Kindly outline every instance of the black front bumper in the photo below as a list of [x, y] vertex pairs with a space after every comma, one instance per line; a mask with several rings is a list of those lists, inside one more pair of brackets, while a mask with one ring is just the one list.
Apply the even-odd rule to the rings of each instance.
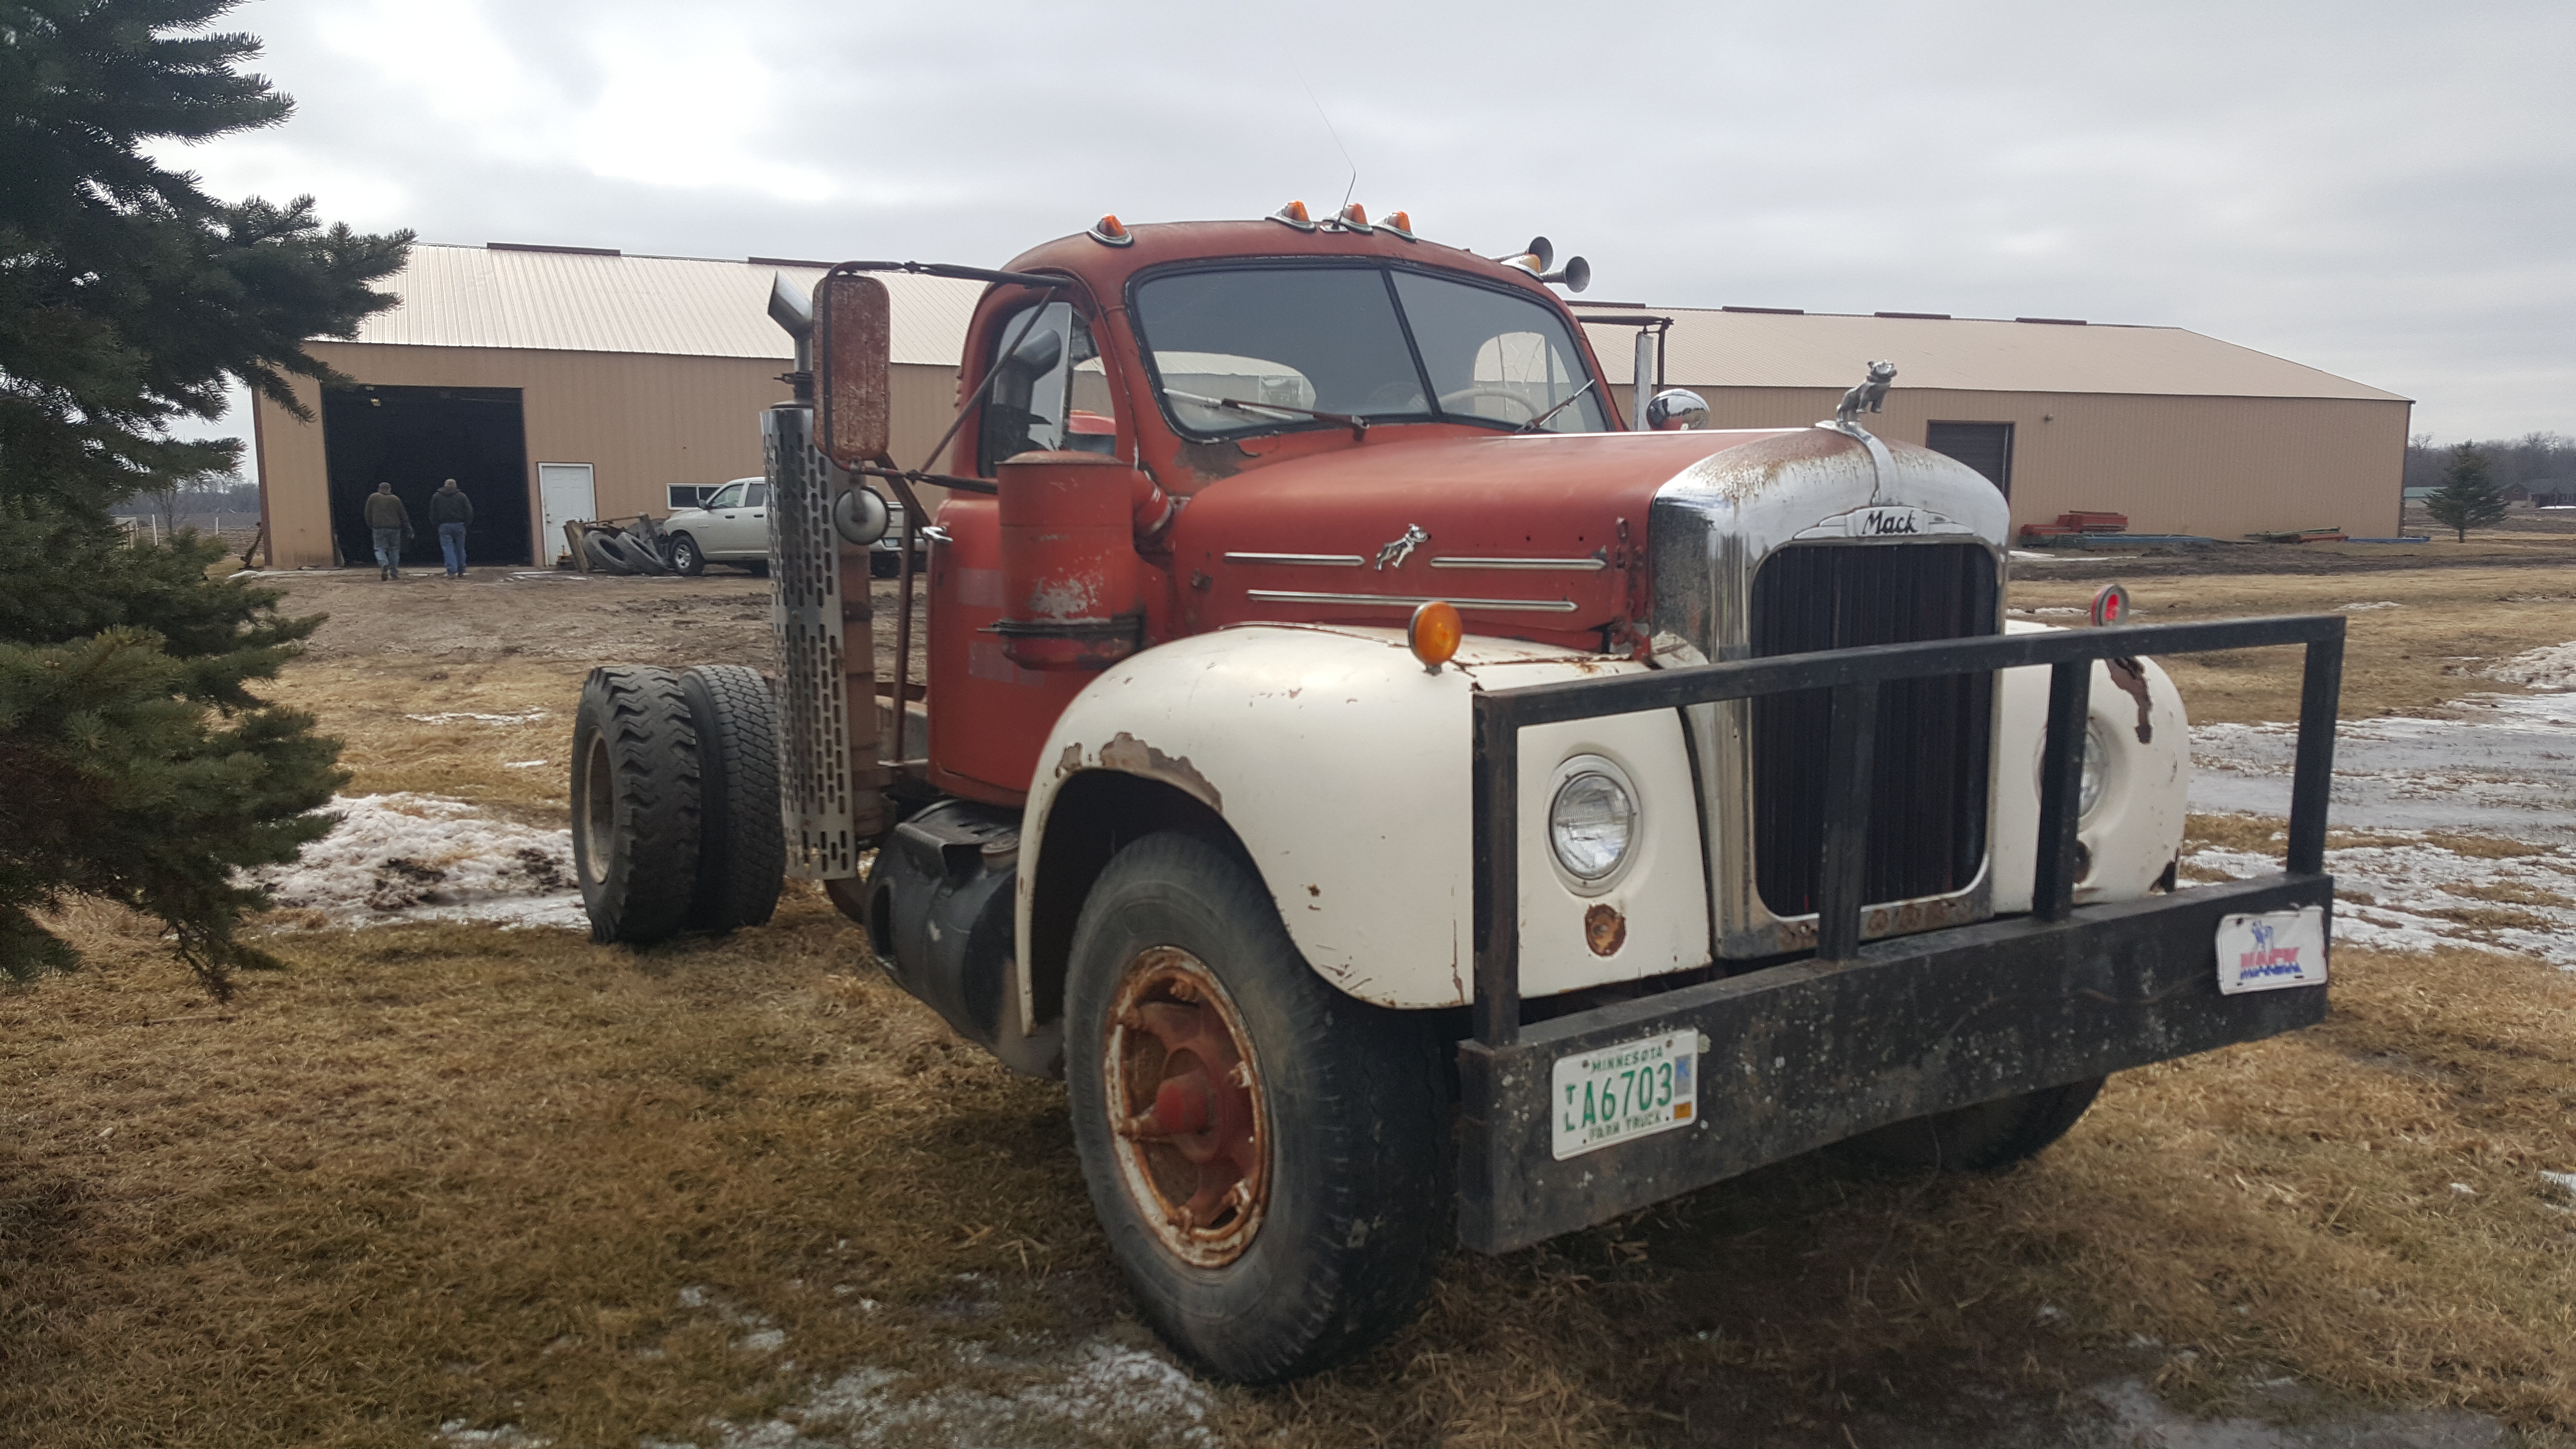
[[[1794, 963], [1523, 1026], [1507, 1044], [1465, 1041], [1460, 1057], [1464, 1105], [1459, 1187], [1461, 1239], [1486, 1253], [1515, 1249], [1897, 1121], [2284, 1033], [2324, 1018], [2325, 986], [2221, 995], [2213, 939], [2222, 915], [2332, 905], [2330, 876], [2298, 874], [2191, 889], [2132, 902], [2077, 908], [2065, 920], [2010, 919], [1866, 944], [1852, 960]], [[1690, 1027], [1703, 1033], [1695, 1123], [1558, 1161], [1551, 1153], [1551, 1067], [1561, 1057]]]

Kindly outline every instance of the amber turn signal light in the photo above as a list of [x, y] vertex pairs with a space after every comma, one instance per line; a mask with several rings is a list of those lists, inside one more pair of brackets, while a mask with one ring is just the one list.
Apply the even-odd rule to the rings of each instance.
[[1432, 600], [1419, 605], [1411, 616], [1407, 632], [1408, 648], [1425, 666], [1427, 671], [1436, 674], [1442, 666], [1454, 657], [1463, 642], [1463, 624], [1458, 610], [1446, 601]]
[[1108, 214], [1101, 217], [1087, 234], [1095, 241], [1112, 246], [1124, 246], [1132, 244], [1134, 239], [1115, 214]]
[[1316, 226], [1302, 200], [1291, 200], [1268, 218], [1302, 231], [1314, 231]]

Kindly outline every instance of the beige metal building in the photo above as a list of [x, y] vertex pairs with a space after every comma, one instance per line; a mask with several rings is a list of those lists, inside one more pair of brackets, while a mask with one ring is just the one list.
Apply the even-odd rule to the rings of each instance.
[[[2398, 395], [2184, 329], [2034, 319], [1988, 320], [1884, 313], [1867, 316], [1732, 309], [1653, 309], [1671, 320], [1661, 357], [1664, 382], [1703, 393], [1717, 427], [1796, 426], [1831, 416], [1844, 390], [1862, 380], [1868, 360], [1893, 360], [1900, 370], [1880, 414], [1864, 421], [1883, 437], [1931, 446], [1975, 466], [2008, 494], [2016, 528], [2075, 510], [2126, 513], [2132, 532], [2236, 539], [2251, 533], [2333, 525], [2360, 537], [2396, 535], [2411, 401]], [[1610, 380], [1625, 390], [1633, 376], [1635, 327], [1596, 324], [1588, 329]], [[1648, 310], [1577, 300], [1577, 314], [1607, 316]]]
[[[297, 378], [296, 395], [315, 415], [305, 423], [262, 397], [254, 407], [254, 438], [271, 561], [278, 567], [321, 567], [370, 559], [358, 502], [379, 480], [392, 482], [416, 519], [415, 561], [437, 557], [423, 505], [442, 479], [455, 476], [477, 504], [468, 555], [475, 564], [552, 563], [562, 551], [562, 521], [666, 513], [707, 487], [763, 470], [758, 413], [788, 393], [778, 376], [791, 365], [792, 343], [765, 313], [773, 276], [810, 288], [824, 264], [770, 259], [730, 262], [501, 245], [485, 247], [418, 245], [391, 285], [401, 305], [366, 322], [356, 340], [309, 342], [311, 354], [360, 385], [326, 391]], [[956, 357], [980, 283], [897, 275], [885, 279], [897, 302], [892, 333], [895, 455], [916, 462], [937, 440], [954, 412]]]
[[[476, 564], [554, 562], [564, 520], [667, 512], [711, 485], [762, 470], [757, 413], [782, 396], [791, 347], [765, 311], [774, 275], [810, 287], [823, 264], [763, 258], [735, 262], [494, 244], [486, 247], [419, 245], [392, 286], [402, 303], [366, 323], [355, 341], [313, 341], [310, 351], [358, 385], [326, 392], [299, 378], [297, 395], [316, 415], [307, 423], [262, 398], [254, 407], [255, 443], [272, 564], [317, 568], [369, 558], [358, 502], [379, 480], [392, 482], [418, 517], [438, 480], [456, 476], [478, 506], [469, 552]], [[1951, 453], [1987, 474], [2011, 497], [2016, 524], [2045, 523], [2072, 509], [2127, 513], [2134, 531], [2234, 538], [2249, 532], [2333, 525], [2359, 535], [2395, 534], [2410, 403], [2399, 396], [2179, 328], [1664, 308], [1662, 378], [1705, 394], [1717, 426], [1798, 426], [1826, 416], [1871, 359], [1893, 359], [1901, 370], [1874, 430]], [[980, 284], [892, 274], [896, 457], [923, 460], [954, 414], [957, 355]], [[1625, 408], [1635, 328], [1596, 324], [1593, 341]], [[1639, 315], [1643, 309], [1576, 300], [1578, 315]], [[413, 545], [422, 563], [436, 556], [425, 526]]]

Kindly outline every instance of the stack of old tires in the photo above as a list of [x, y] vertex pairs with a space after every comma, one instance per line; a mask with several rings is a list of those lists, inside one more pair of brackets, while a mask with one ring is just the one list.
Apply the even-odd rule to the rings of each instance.
[[634, 666], [594, 668], [584, 687], [576, 718], [571, 784], [574, 849], [579, 882], [596, 941], [648, 944], [688, 930], [721, 932], [769, 921], [781, 889], [785, 861], [775, 708], [765, 679], [751, 667], [706, 664], [683, 670]]
[[618, 575], [667, 575], [675, 572], [657, 522], [646, 515], [623, 527], [597, 521], [566, 524], [567, 546], [579, 550], [575, 562], [585, 572]]

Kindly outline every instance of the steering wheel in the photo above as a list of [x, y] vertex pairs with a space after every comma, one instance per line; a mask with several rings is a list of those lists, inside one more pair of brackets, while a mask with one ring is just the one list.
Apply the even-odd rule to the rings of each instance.
[[[1520, 410], [1522, 416], [1516, 421], [1526, 422], [1538, 417], [1544, 410], [1516, 391], [1499, 385], [1477, 384], [1439, 395], [1438, 401], [1444, 410], [1468, 411], [1461, 405], [1469, 400], [1482, 397], [1492, 397], [1511, 404]], [[1505, 417], [1497, 421], [1515, 421]]]

